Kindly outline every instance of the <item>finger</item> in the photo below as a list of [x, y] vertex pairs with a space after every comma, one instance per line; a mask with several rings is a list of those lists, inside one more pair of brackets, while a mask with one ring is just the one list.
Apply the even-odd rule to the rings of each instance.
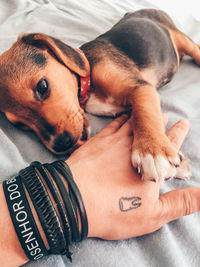
[[102, 135], [109, 135], [114, 133], [127, 121], [128, 117], [126, 114], [121, 115], [123, 116], [118, 117], [114, 120], [107, 126], [102, 130], [101, 130], [99, 134]]
[[120, 135], [123, 135], [128, 136], [126, 135], [132, 136], [133, 134], [133, 123], [131, 118], [125, 122], [118, 131], [119, 136]]
[[157, 216], [158, 216], [157, 220], [160, 224], [158, 228], [160, 228], [162, 225], [171, 221], [179, 218], [183, 216], [191, 214], [195, 212], [200, 211], [200, 188], [195, 187], [197, 188], [189, 188], [174, 190], [161, 195], [158, 201], [158, 211]]
[[189, 122], [186, 119], [178, 121], [176, 124], [175, 123], [172, 127], [167, 133], [167, 135], [170, 140], [177, 151], [179, 151], [180, 148], [189, 130], [190, 124], [189, 126]]
[[163, 120], [165, 126], [165, 128], [168, 122], [168, 118], [167, 114], [163, 113], [162, 112]]

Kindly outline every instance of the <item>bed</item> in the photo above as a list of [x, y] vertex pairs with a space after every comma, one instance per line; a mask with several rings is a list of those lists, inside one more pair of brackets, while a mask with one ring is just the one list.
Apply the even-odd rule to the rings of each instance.
[[[195, 41], [200, 43], [200, 17], [197, 12], [198, 6], [195, 7], [192, 1], [188, 3], [181, 2], [180, 6], [174, 4], [178, 2], [152, 0], [148, 1], [142, 0], [78, 0], [0, 0], [0, 53], [7, 50], [21, 32], [42, 32], [61, 39], [74, 47], [78, 47], [83, 43], [89, 41], [110, 28], [116, 22], [128, 11], [133, 11], [143, 8], [161, 8], [169, 13], [179, 28], [183, 30]], [[25, 266], [34, 267], [57, 267], [71, 266], [82, 267], [117, 267], [121, 266], [132, 267], [136, 266], [143, 267], [195, 267], [200, 266], [200, 212], [169, 223], [156, 232], [141, 237], [120, 241], [106, 241], [95, 239], [89, 239], [79, 244], [74, 244], [72, 248], [73, 256], [73, 263], [69, 262], [66, 257], [57, 255], [48, 256], [36, 262], [30, 262]], [[191, 129], [181, 149], [191, 161], [192, 177], [190, 181], [173, 180], [167, 181], [161, 189], [161, 194], [173, 189], [195, 186], [200, 186], [200, 103], [200, 68], [194, 64], [190, 58], [185, 57], [178, 72], [172, 82], [160, 90], [162, 109], [169, 117], [168, 129], [175, 122], [184, 117], [190, 121]], [[3, 113], [0, 113], [0, 182], [13, 175], [34, 160], [38, 160], [42, 162], [51, 162], [58, 158], [46, 149], [34, 133], [21, 131], [8, 122]], [[92, 125], [92, 135], [94, 135], [111, 120], [89, 115]]]

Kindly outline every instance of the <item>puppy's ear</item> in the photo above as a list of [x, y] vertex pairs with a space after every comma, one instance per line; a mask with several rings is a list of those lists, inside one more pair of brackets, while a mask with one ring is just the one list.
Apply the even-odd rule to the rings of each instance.
[[84, 77], [88, 76], [90, 73], [90, 66], [88, 61], [85, 55], [78, 52], [69, 46], [57, 39], [44, 34], [38, 33], [32, 33], [34, 34], [20, 35], [18, 39], [18, 40], [23, 42], [23, 43], [37, 47], [41, 49], [48, 49], [55, 57], [58, 60], [71, 70], [81, 76]]

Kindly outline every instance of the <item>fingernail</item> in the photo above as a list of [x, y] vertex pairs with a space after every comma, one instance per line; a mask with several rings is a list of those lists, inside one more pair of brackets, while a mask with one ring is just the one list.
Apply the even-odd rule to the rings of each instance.
[[182, 119], [181, 122], [182, 124], [183, 122], [186, 126], [190, 126], [190, 122], [186, 119]]
[[168, 115], [164, 113], [163, 114], [164, 119], [168, 120]]

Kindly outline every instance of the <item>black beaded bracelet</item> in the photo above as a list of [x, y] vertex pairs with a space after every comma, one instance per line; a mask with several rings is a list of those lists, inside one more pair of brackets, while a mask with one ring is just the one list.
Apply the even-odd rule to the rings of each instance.
[[39, 219], [42, 226], [49, 245], [51, 253], [56, 254], [66, 254], [66, 243], [62, 226], [58, 216], [50, 198], [46, 189], [41, 179], [36, 171], [32, 165], [18, 172], [29, 194], [35, 208]]
[[3, 181], [3, 187], [6, 200], [12, 221], [19, 240], [22, 247], [28, 259], [33, 260], [37, 260], [44, 256], [48, 254], [48, 252], [41, 237], [36, 224], [28, 202], [21, 180], [22, 179], [18, 176], [8, 180]]

